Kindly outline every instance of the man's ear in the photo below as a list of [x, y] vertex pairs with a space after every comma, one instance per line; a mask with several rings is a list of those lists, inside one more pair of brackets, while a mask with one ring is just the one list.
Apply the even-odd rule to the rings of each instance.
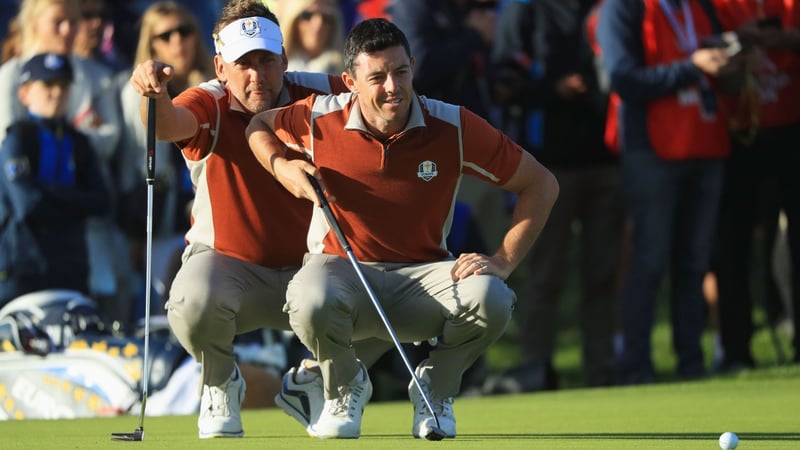
[[225, 65], [224, 61], [221, 56], [217, 54], [214, 57], [214, 62], [215, 72], [218, 79], [223, 82], [226, 82], [227, 80], [225, 72]]
[[27, 107], [28, 103], [27, 99], [30, 86], [30, 83], [25, 83], [21, 85], [20, 85], [17, 92], [17, 96], [21, 103]]
[[349, 90], [353, 93], [358, 93], [355, 86], [355, 78], [352, 76], [346, 71], [345, 70], [342, 74], [342, 79], [345, 84]]
[[286, 53], [285, 48], [282, 47], [282, 55], [281, 53], [282, 61], [282, 66], [283, 72], [286, 72], [288, 68], [288, 58]]

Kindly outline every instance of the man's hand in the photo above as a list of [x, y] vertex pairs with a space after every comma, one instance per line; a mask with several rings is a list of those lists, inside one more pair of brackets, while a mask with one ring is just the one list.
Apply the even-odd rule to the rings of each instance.
[[167, 84], [174, 74], [174, 68], [167, 64], [153, 60], [148, 60], [137, 65], [132, 74], [130, 80], [131, 84], [137, 92], [144, 96], [156, 98], [160, 95], [167, 95]]
[[508, 264], [497, 257], [491, 257], [477, 253], [464, 253], [457, 258], [451, 271], [451, 279], [454, 281], [461, 280], [473, 275], [479, 275], [490, 274], [495, 275], [504, 280], [507, 279], [511, 272], [508, 268]]
[[[275, 179], [289, 191], [293, 195], [298, 198], [304, 198], [313, 202], [317, 207], [322, 205], [313, 187], [308, 179], [308, 174], [316, 178], [322, 189], [326, 190], [318, 169], [307, 161], [303, 159], [296, 159], [288, 160], [282, 157], [278, 157], [273, 160], [272, 166]], [[330, 203], [335, 200], [333, 197], [326, 197]]]
[[564, 99], [571, 99], [579, 95], [586, 93], [588, 89], [582, 76], [576, 73], [571, 73], [560, 78], [556, 83], [556, 91], [559, 96]]
[[691, 58], [692, 63], [701, 71], [710, 76], [716, 77], [722, 68], [728, 63], [729, 57], [725, 49], [717, 48], [701, 48], [692, 53]]

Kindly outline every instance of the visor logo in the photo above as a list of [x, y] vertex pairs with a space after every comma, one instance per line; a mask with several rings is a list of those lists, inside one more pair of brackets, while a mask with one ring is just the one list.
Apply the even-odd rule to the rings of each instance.
[[247, 19], [242, 22], [241, 27], [241, 34], [249, 37], [253, 37], [261, 33], [260, 26], [257, 20], [253, 19]]

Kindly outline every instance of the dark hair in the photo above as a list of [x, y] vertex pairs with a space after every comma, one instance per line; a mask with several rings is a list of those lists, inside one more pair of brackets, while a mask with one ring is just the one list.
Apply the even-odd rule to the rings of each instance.
[[213, 33], [217, 34], [227, 25], [237, 20], [255, 16], [263, 17], [279, 25], [276, 15], [271, 11], [259, 0], [231, 0], [223, 7], [219, 18], [214, 28]]
[[410, 59], [411, 55], [410, 46], [406, 37], [402, 31], [394, 24], [383, 18], [366, 19], [354, 26], [348, 35], [345, 43], [344, 54], [345, 69], [349, 74], [353, 75], [355, 70], [355, 60], [360, 53], [365, 53], [369, 54], [392, 47], [400, 45], [404, 48]]

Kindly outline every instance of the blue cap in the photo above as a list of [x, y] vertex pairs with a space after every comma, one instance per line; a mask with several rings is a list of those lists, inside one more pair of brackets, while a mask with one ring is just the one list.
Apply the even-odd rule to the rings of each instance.
[[23, 66], [20, 78], [21, 83], [38, 80], [48, 83], [58, 80], [73, 81], [73, 71], [68, 58], [62, 55], [51, 53], [42, 53], [31, 57]]

